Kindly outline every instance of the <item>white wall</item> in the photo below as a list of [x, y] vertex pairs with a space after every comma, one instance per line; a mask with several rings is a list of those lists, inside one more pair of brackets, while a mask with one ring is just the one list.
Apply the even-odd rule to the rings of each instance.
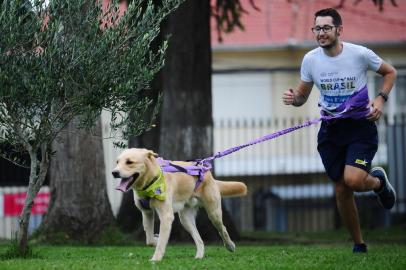
[[231, 74], [227, 73], [225, 74], [214, 74], [212, 78], [213, 112], [213, 116], [214, 120], [223, 119], [251, 119], [266, 118], [271, 116], [272, 106], [271, 75], [268, 73], [235, 73]]
[[106, 111], [102, 111], [102, 123], [103, 145], [104, 152], [105, 170], [107, 187], [107, 191], [110, 202], [114, 216], [116, 216], [118, 212], [121, 203], [122, 197], [122, 192], [114, 189], [119, 184], [119, 179], [114, 179], [111, 173], [116, 163], [116, 159], [119, 154], [122, 150], [118, 148], [114, 147], [113, 143], [115, 139], [111, 137], [112, 135], [110, 128], [110, 120], [111, 114]]

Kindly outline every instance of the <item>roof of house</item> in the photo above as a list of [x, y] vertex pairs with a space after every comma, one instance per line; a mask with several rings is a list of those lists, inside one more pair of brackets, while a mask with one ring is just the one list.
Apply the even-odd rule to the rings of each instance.
[[[243, 31], [236, 29], [233, 33], [222, 34], [223, 41], [219, 42], [214, 20], [212, 22], [212, 42], [213, 48], [240, 47], [238, 48], [250, 47], [273, 46], [298, 46], [306, 44], [314, 44], [314, 36], [310, 29], [313, 26], [314, 14], [319, 9], [330, 7], [335, 7], [342, 1], [338, 0], [254, 0], [255, 5], [260, 9], [258, 10], [254, 9], [249, 2], [251, 0], [240, 0], [248, 14], [243, 14], [242, 20], [245, 30]], [[398, 7], [392, 6], [391, 1], [385, 1], [384, 10], [380, 11], [371, 0], [363, 0], [354, 6], [354, 1], [348, 0], [339, 11], [342, 17], [344, 29], [342, 39], [346, 41], [366, 44], [370, 43], [383, 44], [406, 44], [406, 1], [397, 1]]]

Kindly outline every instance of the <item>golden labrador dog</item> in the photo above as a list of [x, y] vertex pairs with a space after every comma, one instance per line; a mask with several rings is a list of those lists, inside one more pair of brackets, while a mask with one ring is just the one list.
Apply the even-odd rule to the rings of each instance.
[[[114, 178], [121, 178], [121, 182], [118, 189], [126, 191], [132, 188], [134, 192], [134, 198], [137, 208], [141, 210], [143, 219], [143, 225], [146, 235], [146, 244], [156, 246], [155, 251], [151, 259], [153, 261], [159, 261], [163, 258], [170, 235], [173, 219], [174, 221], [174, 213], [178, 213], [182, 225], [191, 235], [196, 245], [197, 250], [194, 258], [203, 258], [204, 254], [204, 245], [200, 235], [196, 227], [195, 219], [199, 206], [204, 207], [207, 212], [209, 218], [214, 226], [218, 231], [226, 248], [232, 252], [235, 250], [235, 245], [230, 238], [222, 220], [221, 197], [244, 196], [247, 192], [247, 188], [245, 184], [240, 182], [226, 182], [215, 180], [209, 170], [205, 174], [202, 183], [195, 189], [197, 177], [189, 175], [183, 172], [177, 172], [173, 173], [163, 172], [157, 160], [157, 154], [150, 150], [133, 148], [124, 150], [117, 158], [117, 165], [112, 172]], [[154, 189], [159, 191], [158, 197], [153, 197], [149, 199], [149, 203], [150, 209], [146, 209], [142, 204], [141, 198], [146, 196], [147, 190], [152, 186], [158, 186]], [[154, 236], [154, 211], [156, 211], [160, 220], [160, 225], [158, 238]], [[191, 162], [173, 161], [174, 164], [182, 166], [195, 165]]]

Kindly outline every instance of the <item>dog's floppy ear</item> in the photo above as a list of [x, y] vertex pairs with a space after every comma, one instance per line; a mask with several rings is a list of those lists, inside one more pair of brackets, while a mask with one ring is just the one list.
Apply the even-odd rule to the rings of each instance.
[[147, 150], [147, 154], [148, 158], [153, 157], [157, 158], [159, 155], [158, 154], [151, 150]]

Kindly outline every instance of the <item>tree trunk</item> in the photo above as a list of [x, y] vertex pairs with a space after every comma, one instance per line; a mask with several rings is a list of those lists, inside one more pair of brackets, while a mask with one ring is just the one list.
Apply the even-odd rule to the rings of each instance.
[[171, 34], [168, 51], [163, 72], [164, 97], [161, 118], [160, 154], [165, 158], [179, 160], [185, 160], [204, 157], [211, 154], [213, 142], [212, 121], [211, 69], [210, 22], [210, 4], [208, 0], [194, 1], [189, 1], [184, 2], [175, 12], [170, 15], [166, 27], [166, 33]]
[[27, 190], [26, 197], [19, 221], [19, 228], [17, 236], [19, 254], [23, 255], [27, 254], [29, 250], [28, 241], [28, 230], [32, 207], [34, 202], [34, 199], [38, 193], [45, 180], [49, 166], [49, 158], [48, 147], [45, 143], [40, 147], [40, 151], [41, 155], [39, 160], [38, 152], [39, 153], [38, 149], [33, 149], [32, 146], [27, 146], [30, 157], [30, 171], [29, 184]]
[[19, 221], [19, 228], [18, 232], [17, 237], [19, 252], [21, 254], [27, 254], [28, 250], [28, 230], [31, 213], [31, 211], [33, 204], [34, 199], [38, 192], [39, 191], [35, 192], [32, 185], [29, 185], [27, 192], [27, 196], [24, 205]]
[[106, 189], [104, 159], [102, 142], [100, 118], [95, 125], [96, 134], [92, 135], [85, 131], [76, 129], [74, 123], [70, 123], [68, 127], [60, 134], [59, 139], [54, 144], [54, 149], [56, 152], [51, 161], [50, 176], [51, 199], [49, 209], [43, 224], [44, 234], [51, 242], [53, 236], [62, 234], [67, 238], [87, 243], [92, 243], [97, 241], [105, 229], [113, 224], [114, 220]]

